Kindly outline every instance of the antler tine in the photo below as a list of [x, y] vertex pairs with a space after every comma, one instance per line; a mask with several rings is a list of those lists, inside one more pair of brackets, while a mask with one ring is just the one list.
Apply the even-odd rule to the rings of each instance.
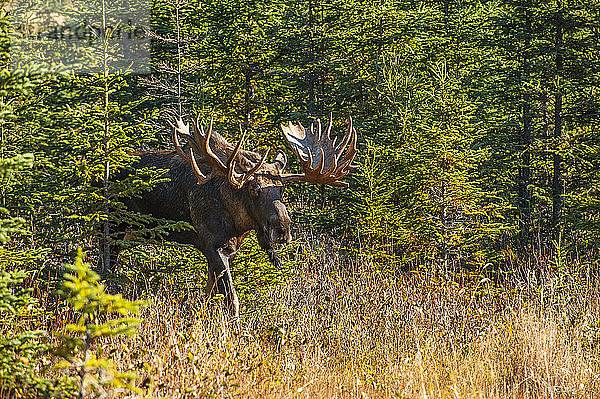
[[229, 170], [228, 174], [228, 178], [231, 184], [237, 189], [241, 188], [258, 170], [265, 162], [270, 150], [267, 150], [259, 162], [252, 168], [247, 172], [241, 174], [237, 174], [237, 176], [241, 176], [238, 181], [233, 167]]
[[212, 135], [212, 131], [213, 127], [214, 118], [211, 114], [211, 117], [209, 125], [209, 129], [207, 133], [207, 137], [210, 137]]
[[235, 161], [232, 166], [228, 171], [228, 180], [233, 187], [237, 189], [241, 188], [256, 172], [265, 162], [270, 150], [267, 150], [259, 162], [255, 163], [257, 164], [247, 172], [238, 175], [235, 171]]
[[[167, 122], [174, 130], [174, 134], [177, 133], [185, 138], [188, 142], [192, 148], [198, 149], [198, 146], [195, 139], [189, 134], [189, 127], [186, 126], [181, 119], [177, 119], [177, 126], [174, 126], [171, 122], [167, 121]], [[174, 138], [177, 139], [177, 143], [179, 143], [178, 137]], [[172, 139], [173, 141], [173, 136]]]
[[[330, 136], [332, 125], [332, 114], [330, 111], [330, 114], [327, 128], [326, 133], [326, 137], [330, 142], [331, 138]], [[335, 147], [335, 140], [333, 146]]]
[[319, 174], [323, 174], [323, 169], [325, 160], [325, 156], [323, 148], [319, 148], [320, 156], [319, 164], [317, 166], [314, 170], [316, 170]]
[[203, 145], [204, 139], [204, 133], [199, 125], [198, 121], [195, 121], [193, 125], [194, 140], [200, 145], [198, 146]]
[[349, 117], [349, 124], [348, 129], [342, 140], [339, 143], [335, 149], [336, 156], [339, 158], [343, 152], [344, 148], [347, 146], [349, 141], [350, 141], [353, 129], [353, 124], [352, 117]]
[[[177, 125], [172, 136], [176, 151], [181, 158], [192, 166], [192, 168], [198, 179], [198, 184], [204, 184], [213, 178], [217, 172], [226, 173], [226, 169], [222, 162], [214, 153], [210, 147], [210, 140], [212, 132], [212, 128], [213, 122], [212, 117], [209, 129], [205, 134], [204, 130], [199, 121], [199, 116], [192, 122], [193, 136], [189, 133], [189, 127], [185, 126], [181, 119], [177, 120]], [[198, 161], [195, 154], [202, 156], [201, 162], [210, 165], [213, 169], [207, 176], [202, 172], [198, 165]], [[186, 138], [190, 147], [189, 156], [183, 150], [180, 145], [177, 132]]]
[[171, 136], [172, 141], [176, 151], [181, 158], [185, 161], [189, 163], [191, 161], [190, 160], [185, 154], [181, 148], [180, 144], [177, 138], [177, 135], [174, 131]]
[[190, 156], [191, 162], [190, 162], [196, 175], [198, 179], [198, 184], [204, 184], [210, 180], [214, 175], [214, 171], [212, 171], [208, 175], [204, 175], [200, 170], [197, 163], [194, 153], [194, 152], [190, 147]]
[[[227, 174], [228, 180], [233, 187], [237, 189], [241, 188], [245, 182], [244, 179], [245, 176], [242, 174], [235, 174], [235, 160], [239, 153], [241, 147], [246, 136], [247, 131], [243, 131], [241, 124], [239, 125], [241, 137], [227, 161], [227, 166], [228, 172]], [[240, 180], [238, 180], [238, 176], [242, 176]]]
[[357, 142], [357, 134], [356, 130], [352, 126], [352, 122], [350, 119], [349, 127], [352, 127], [351, 134], [351, 139], [350, 144], [346, 153], [342, 158], [340, 162], [339, 161], [340, 167], [340, 172], [346, 171], [346, 175], [350, 170], [358, 168], [358, 166], [350, 165], [357, 153], [356, 140]]
[[204, 127], [200, 122], [199, 115], [197, 115], [195, 119], [191, 122], [193, 122], [193, 126], [195, 130], [199, 130], [198, 131], [203, 138], [205, 135]]
[[202, 143], [202, 151], [210, 158], [210, 162], [214, 162], [216, 168], [226, 172], [227, 168], [225, 164], [221, 160], [212, 150], [210, 147], [210, 139], [212, 135], [213, 131], [212, 132], [213, 126], [213, 116], [211, 119], [208, 130], [206, 132], [205, 137]]
[[172, 141], [177, 152], [179, 156], [187, 162], [191, 162], [190, 158], [187, 157], [183, 151], [178, 140], [177, 134], [175, 130], [174, 130], [171, 136]]
[[[196, 126], [202, 135], [203, 136], [205, 136], [204, 126], [200, 123], [200, 114], [197, 114], [196, 117], [196, 123], [195, 121]], [[212, 126], [213, 116], [211, 116], [211, 122], [210, 127], [212, 130]]]
[[313, 133], [315, 134], [315, 138], [317, 142], [321, 142], [322, 138], [322, 128], [320, 118], [317, 118], [317, 127], [316, 125], [317, 130], [314, 132]]
[[239, 126], [240, 129], [241, 137], [232, 153], [229, 157], [227, 163], [227, 168], [232, 167], [239, 152], [247, 133], [247, 130], [243, 131], [241, 124]]

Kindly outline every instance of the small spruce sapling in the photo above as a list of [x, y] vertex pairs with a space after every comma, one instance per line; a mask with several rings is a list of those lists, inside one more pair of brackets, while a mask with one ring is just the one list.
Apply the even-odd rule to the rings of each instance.
[[[19, 270], [20, 264], [14, 259], [35, 258], [28, 256], [27, 251], [9, 250], [5, 246], [13, 234], [26, 234], [23, 218], [11, 218], [8, 211], [0, 206], [0, 277], [0, 397], [67, 397], [70, 386], [65, 379], [50, 380], [41, 376], [44, 362], [50, 345], [46, 340], [47, 332], [41, 329], [29, 330], [32, 325], [40, 325], [40, 319], [43, 314], [36, 299], [31, 296], [32, 288], [24, 288], [24, 281], [28, 274], [23, 270]], [[7, 158], [0, 158], [0, 182], [7, 182], [20, 169], [31, 166], [34, 160], [31, 153]], [[8, 264], [16, 265], [16, 270], [5, 270]]]
[[[115, 388], [123, 388], [136, 391], [131, 382], [137, 377], [131, 373], [122, 373], [117, 371], [112, 361], [103, 357], [100, 349], [94, 345], [100, 338], [135, 334], [140, 321], [131, 315], [138, 315], [143, 302], [124, 299], [121, 295], [111, 295], [105, 292], [105, 286], [99, 283], [100, 276], [90, 269], [89, 265], [83, 262], [83, 256], [80, 248], [78, 254], [73, 265], [66, 265], [71, 273], [65, 274], [65, 281], [60, 293], [66, 300], [79, 317], [77, 323], [67, 325], [65, 334], [61, 336], [62, 342], [56, 353], [65, 360], [57, 366], [75, 371], [78, 375], [79, 397], [103, 397], [107, 395], [109, 390]], [[121, 316], [116, 318], [110, 318], [111, 314]]]
[[26, 319], [35, 318], [40, 311], [37, 306], [37, 301], [30, 296], [30, 290], [19, 288], [27, 276], [24, 271], [18, 270], [9, 272], [0, 272], [0, 342], [0, 393], [7, 394], [9, 398], [13, 395], [20, 397], [32, 397], [53, 392], [53, 385], [51, 381], [39, 377], [37, 363], [50, 346], [45, 341], [46, 332], [41, 330], [26, 331]]

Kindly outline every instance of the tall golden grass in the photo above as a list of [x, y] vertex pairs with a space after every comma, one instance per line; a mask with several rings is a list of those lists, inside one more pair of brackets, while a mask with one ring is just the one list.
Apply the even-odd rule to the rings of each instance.
[[137, 371], [139, 377], [137, 384], [145, 397], [191, 398], [195, 397], [362, 398], [600, 398], [600, 377], [599, 349], [600, 335], [597, 272], [578, 261], [550, 260], [529, 265], [514, 265], [511, 273], [484, 274], [446, 268], [424, 267], [402, 273], [375, 266], [359, 256], [352, 262], [341, 260], [336, 251], [312, 252], [313, 262], [296, 273], [284, 285], [269, 287], [258, 300], [246, 300], [240, 322], [230, 320], [215, 301], [206, 300], [197, 290], [182, 295], [164, 287], [143, 312], [139, 335], [131, 338], [120, 338], [104, 344], [104, 353], [110, 353], [120, 369]]

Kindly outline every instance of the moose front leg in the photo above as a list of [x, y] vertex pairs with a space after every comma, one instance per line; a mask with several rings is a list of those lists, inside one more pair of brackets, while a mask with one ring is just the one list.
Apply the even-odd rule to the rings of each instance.
[[210, 295], [217, 293], [223, 295], [225, 304], [234, 318], [239, 318], [239, 300], [236, 293], [231, 274], [229, 264], [229, 257], [222, 248], [212, 252], [207, 256], [208, 262], [208, 278], [206, 290], [207, 294]]

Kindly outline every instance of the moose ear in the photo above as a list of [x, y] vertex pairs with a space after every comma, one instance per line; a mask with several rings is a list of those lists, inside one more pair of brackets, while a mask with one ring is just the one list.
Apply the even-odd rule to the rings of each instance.
[[283, 151], [279, 150], [275, 158], [274, 162], [281, 173], [281, 171], [283, 171], [286, 165], [287, 161], [287, 157]]

